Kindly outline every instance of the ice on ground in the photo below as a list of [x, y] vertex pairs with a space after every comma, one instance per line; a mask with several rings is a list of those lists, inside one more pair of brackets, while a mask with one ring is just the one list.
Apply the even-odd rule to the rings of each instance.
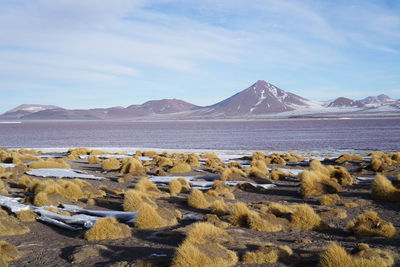
[[33, 210], [37, 213], [43, 218], [49, 218], [55, 220], [60, 221], [67, 224], [78, 225], [82, 226], [87, 229], [92, 227], [97, 220], [101, 218], [101, 217], [96, 216], [92, 216], [84, 214], [71, 215], [64, 215], [52, 212], [47, 210], [43, 207], [37, 207]]
[[9, 197], [0, 195], [0, 206], [4, 207], [11, 211], [12, 213], [17, 214], [21, 211], [24, 210], [28, 210], [32, 208], [28, 205], [22, 204], [18, 202], [22, 199], [18, 197]]
[[61, 210], [62, 210], [75, 213], [79, 213], [96, 216], [103, 217], [112, 217], [118, 220], [118, 221], [127, 222], [131, 222], [135, 221], [137, 214], [137, 212], [116, 211], [93, 210], [85, 209], [79, 206], [66, 204], [62, 204], [62, 206]]
[[179, 178], [183, 178], [189, 181], [196, 179], [213, 180], [219, 179], [220, 177], [220, 175], [216, 174], [209, 174], [211, 175], [206, 175], [188, 176], [154, 176], [150, 178], [150, 181], [157, 183], [167, 184], [171, 181]]
[[191, 213], [186, 213], [188, 214], [184, 214], [182, 217], [182, 220], [188, 220], [199, 221], [203, 220], [202, 217], [199, 216]]
[[33, 176], [46, 177], [67, 178], [75, 178], [88, 179], [99, 180], [106, 179], [103, 177], [98, 177], [91, 174], [86, 174], [80, 171], [75, 170], [71, 169], [51, 168], [41, 168], [39, 169], [34, 169], [26, 172], [26, 174]]
[[49, 217], [42, 216], [38, 218], [37, 219], [37, 220], [50, 224], [69, 230], [77, 231], [79, 230], [83, 230], [83, 228], [81, 227], [74, 227], [67, 224], [61, 221], [54, 219], [53, 219]]
[[[356, 177], [356, 181], [357, 180], [362, 183], [374, 182], [375, 181], [375, 177]], [[397, 177], [395, 176], [386, 176], [386, 178], [392, 181], [396, 181], [397, 179]]]
[[0, 167], [1, 166], [5, 168], [13, 168], [17, 165], [16, 164], [8, 163], [0, 163]]
[[[134, 154], [127, 154], [123, 155], [119, 154], [101, 154], [97, 155], [93, 155], [96, 156], [98, 158], [102, 159], [106, 159], [111, 158], [120, 159], [129, 158], [134, 156]], [[150, 157], [145, 156], [141, 156], [138, 158], [142, 161], [149, 161], [153, 159]], [[89, 158], [90, 155], [82, 155], [81, 154], [80, 159], [85, 159]]]
[[283, 171], [289, 173], [296, 176], [300, 173], [304, 171], [303, 169], [293, 169], [283, 168], [279, 168]]

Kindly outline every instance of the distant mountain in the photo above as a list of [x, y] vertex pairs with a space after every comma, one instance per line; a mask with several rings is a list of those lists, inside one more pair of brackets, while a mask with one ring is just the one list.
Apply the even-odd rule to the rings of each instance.
[[306, 107], [311, 106], [312, 102], [304, 98], [289, 92], [287, 92], [263, 80], [259, 80], [248, 88], [220, 102], [205, 108], [207, 114], [214, 114], [230, 116], [235, 115], [251, 115], [275, 113], [283, 112], [293, 110], [302, 107]]
[[359, 101], [355, 100], [352, 100], [348, 98], [342, 97], [338, 97], [333, 101], [328, 104], [327, 107], [362, 107], [363, 105], [363, 103]]
[[360, 100], [360, 102], [366, 105], [371, 104], [376, 104], [380, 105], [389, 103], [393, 103], [397, 101], [384, 94], [380, 94], [382, 95], [374, 96], [370, 96]]
[[196, 105], [177, 99], [164, 99], [160, 100], [155, 100], [149, 101], [141, 105], [132, 105], [126, 108], [122, 107], [103, 108], [91, 109], [79, 109], [69, 110], [54, 106], [24, 105], [19, 106], [29, 108], [30, 112], [23, 110], [17, 110], [18, 107], [5, 113], [0, 116], [0, 119], [16, 119], [39, 120], [87, 120], [124, 119], [139, 117], [176, 113], [190, 110], [197, 107]]
[[4, 119], [10, 118], [11, 119], [18, 119], [23, 117], [37, 112], [47, 110], [57, 109], [61, 108], [53, 105], [49, 105], [29, 104], [22, 104], [13, 109], [10, 110], [1, 115], [1, 118]]
[[261, 118], [309, 117], [372, 116], [400, 116], [400, 100], [395, 100], [383, 94], [376, 96], [370, 96], [360, 100], [354, 100], [343, 97], [339, 97], [332, 101], [314, 102], [295, 94], [283, 90], [263, 80], [259, 80], [249, 87], [222, 101], [210, 106], [202, 107], [177, 99], [171, 99], [151, 100], [139, 105], [131, 105], [127, 107], [120, 107], [85, 109], [75, 109], [71, 110], [49, 105], [21, 105], [1, 115], [0, 120], [108, 120], [151, 119], [207, 119], [230, 118], [250, 118], [254, 117]]

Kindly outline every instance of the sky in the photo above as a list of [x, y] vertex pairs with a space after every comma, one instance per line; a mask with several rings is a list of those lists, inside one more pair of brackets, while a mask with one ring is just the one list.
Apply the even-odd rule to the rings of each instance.
[[0, 0], [0, 113], [23, 103], [52, 104], [67, 108], [81, 108], [123, 106], [142, 103], [152, 99], [177, 98], [199, 105], [210, 105], [222, 100], [248, 87], [258, 80], [266, 80], [282, 89], [313, 100], [328, 100], [340, 96], [356, 99], [384, 93], [396, 99], [400, 99], [400, 1], [392, 0], [171, 0]]

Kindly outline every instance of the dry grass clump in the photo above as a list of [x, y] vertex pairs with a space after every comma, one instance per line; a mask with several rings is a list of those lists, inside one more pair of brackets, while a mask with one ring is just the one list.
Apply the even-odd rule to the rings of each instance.
[[40, 168], [71, 168], [69, 164], [65, 163], [64, 160], [60, 159], [49, 159], [45, 160], [39, 160], [32, 162], [29, 164], [29, 168], [37, 169]]
[[194, 208], [205, 209], [210, 207], [210, 203], [207, 200], [204, 194], [199, 190], [194, 188], [188, 197], [188, 204], [189, 206]]
[[36, 213], [31, 210], [21, 210], [17, 215], [17, 217], [20, 221], [25, 222], [32, 222], [36, 221], [37, 215]]
[[370, 166], [372, 170], [377, 172], [381, 172], [387, 169], [391, 166], [392, 166], [394, 162], [392, 158], [388, 155], [382, 152], [378, 151], [371, 154], [371, 161]]
[[40, 182], [36, 185], [34, 181], [29, 182], [29, 179], [25, 178], [22, 182], [30, 186], [34, 186], [33, 188], [29, 187], [32, 192], [33, 190], [35, 194], [33, 203], [37, 206], [45, 206], [52, 205], [57, 206], [62, 203], [67, 203], [71, 201], [76, 201], [83, 198], [92, 198], [101, 197], [105, 195], [104, 191], [95, 189], [91, 184], [85, 181], [79, 179], [69, 180], [47, 180]]
[[171, 180], [168, 185], [169, 191], [171, 195], [171, 196], [175, 196], [180, 193], [182, 189], [182, 185], [180, 181], [177, 179], [173, 179], [175, 180]]
[[116, 170], [120, 168], [120, 161], [118, 159], [114, 158], [110, 158], [103, 160], [102, 165], [102, 169], [105, 170]]
[[181, 184], [182, 188], [181, 187], [181, 192], [188, 192], [192, 189], [191, 188], [190, 184], [188, 180], [182, 177], [181, 177], [177, 179]]
[[175, 225], [177, 224], [176, 213], [167, 209], [158, 209], [155, 207], [146, 203], [145, 203], [139, 208], [137, 216], [135, 222], [135, 226], [141, 229], [148, 229], [165, 227]]
[[135, 186], [135, 190], [140, 191], [152, 198], [156, 198], [165, 197], [169, 195], [166, 193], [162, 193], [157, 187], [157, 185], [148, 179], [146, 178], [142, 178]]
[[339, 195], [335, 194], [325, 194], [327, 195], [322, 195], [319, 199], [320, 205], [331, 206], [333, 206], [337, 204], [337, 203], [340, 199]]
[[207, 152], [199, 156], [202, 158], [205, 159], [217, 159], [219, 158], [217, 154], [214, 152]]
[[251, 167], [253, 167], [259, 169], [262, 173], [266, 174], [270, 173], [269, 172], [268, 168], [266, 164], [263, 160], [253, 160], [251, 163]]
[[126, 158], [122, 160], [122, 166], [120, 170], [120, 173], [127, 174], [131, 174], [135, 176], [145, 176], [146, 174], [145, 168], [143, 166], [140, 160], [136, 158]]
[[227, 267], [234, 266], [238, 260], [236, 253], [228, 249], [221, 245], [222, 239], [230, 238], [224, 230], [206, 222], [201, 222], [193, 225], [186, 238], [177, 250], [172, 265], [174, 267], [185, 267], [189, 266], [196, 267], [201, 267], [205, 266], [212, 267]]
[[359, 155], [347, 153], [346, 153], [342, 155], [335, 160], [336, 163], [342, 163], [348, 161], [362, 161], [363, 159], [363, 157]]
[[145, 193], [141, 191], [131, 189], [126, 191], [124, 196], [123, 207], [124, 211], [138, 211], [144, 203], [154, 206], [156, 206], [155, 202]]
[[298, 204], [300, 205], [295, 205], [291, 206], [291, 207], [293, 211], [290, 216], [290, 224], [294, 227], [305, 230], [319, 230], [327, 228], [326, 224], [321, 218], [309, 205], [305, 204]]
[[386, 221], [380, 218], [376, 212], [372, 211], [367, 211], [354, 219], [347, 224], [346, 228], [350, 231], [357, 236], [379, 236], [386, 237], [390, 238], [396, 236], [397, 232], [395, 228], [392, 223]]
[[42, 154], [42, 152], [34, 149], [28, 149], [22, 148], [17, 151], [17, 152], [21, 154], [34, 154], [39, 155], [37, 154]]
[[333, 242], [327, 246], [325, 252], [321, 256], [319, 266], [324, 267], [337, 267], [341, 266], [352, 267], [372, 267], [379, 266], [386, 267], [394, 265], [394, 261], [393, 257], [390, 252], [385, 251], [377, 249], [370, 249], [367, 244], [363, 244], [359, 245], [353, 255], [349, 253], [342, 247], [336, 243]]
[[21, 256], [17, 248], [13, 245], [7, 242], [8, 241], [1, 240], [0, 243], [0, 266], [8, 266], [8, 262], [11, 261], [15, 260], [20, 258]]
[[210, 207], [212, 212], [213, 213], [219, 216], [221, 216], [225, 215], [229, 213], [229, 206], [225, 203], [223, 199], [220, 199], [213, 202]]
[[247, 206], [246, 203], [240, 202], [238, 202], [234, 204], [230, 215], [230, 222], [234, 225], [240, 226], [244, 227], [247, 226], [247, 219], [251, 211]]
[[152, 159], [155, 161], [155, 166], [162, 168], [165, 167], [173, 167], [173, 161], [170, 159], [166, 157], [161, 156], [157, 156]]
[[300, 173], [301, 180], [300, 191], [303, 197], [306, 198], [313, 196], [325, 194], [331, 194], [339, 192], [341, 188], [340, 184], [335, 180], [332, 179], [327, 175], [318, 171], [311, 171], [307, 170]]
[[240, 180], [246, 177], [246, 173], [240, 169], [235, 167], [230, 167], [232, 168], [227, 168], [222, 172], [221, 176], [221, 180], [224, 181], [229, 181]]
[[282, 158], [287, 162], [301, 162], [305, 160], [305, 158], [304, 157], [299, 155], [295, 152], [292, 152], [282, 155]]
[[279, 168], [276, 168], [271, 171], [271, 175], [270, 176], [272, 180], [280, 180], [285, 177], [292, 176], [288, 173], [283, 171]]
[[107, 217], [103, 218], [97, 220], [93, 227], [85, 232], [85, 239], [89, 241], [103, 240], [108, 239], [117, 239], [130, 237], [132, 236], [131, 229], [126, 224], [120, 223], [114, 218]]
[[328, 211], [320, 212], [319, 215], [321, 218], [330, 218], [339, 219], [343, 219], [347, 218], [347, 213], [345, 209], [337, 208], [329, 210]]
[[88, 157], [88, 164], [96, 164], [100, 163], [100, 159], [94, 155], [92, 155]]
[[191, 171], [191, 167], [188, 163], [182, 162], [176, 162], [172, 168], [168, 170], [171, 173], [186, 173]]
[[286, 162], [283, 155], [279, 153], [273, 153], [265, 158], [265, 159], [266, 164], [273, 164], [286, 165]]
[[199, 160], [201, 159], [200, 156], [194, 153], [190, 153], [192, 154], [187, 154], [186, 157], [186, 163], [187, 163], [191, 166], [196, 167], [200, 167], [201, 164], [200, 164]]
[[25, 176], [21, 176], [18, 181], [18, 185], [23, 188], [29, 191], [33, 191], [37, 185], [41, 183], [41, 180], [40, 180], [36, 178], [30, 178], [29, 176], [23, 175]]
[[396, 188], [389, 179], [382, 175], [378, 174], [375, 179], [373, 183], [371, 188], [371, 192], [372, 198], [380, 200], [396, 202], [400, 202], [400, 189]]
[[291, 248], [286, 245], [282, 246], [269, 243], [260, 247], [255, 251], [250, 251], [246, 252], [243, 256], [243, 263], [248, 264], [256, 264], [271, 263], [275, 263], [279, 261], [286, 261], [294, 254]]
[[29, 232], [30, 230], [29, 228], [21, 224], [15, 217], [10, 216], [6, 215], [8, 216], [0, 216], [0, 236], [6, 236], [21, 235]]
[[217, 215], [213, 214], [206, 214], [203, 216], [203, 220], [216, 226], [217, 227], [222, 228], [224, 229], [229, 227], [230, 225], [230, 224], [226, 222], [221, 220]]

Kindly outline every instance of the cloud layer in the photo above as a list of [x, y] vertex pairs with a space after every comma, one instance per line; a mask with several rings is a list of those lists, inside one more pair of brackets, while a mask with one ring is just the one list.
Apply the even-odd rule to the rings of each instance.
[[127, 0], [106, 1], [102, 0], [34, 0], [30, 1], [0, 0], [0, 92], [2, 96], [1, 111], [21, 103], [57, 104], [68, 108], [121, 105], [140, 103], [149, 99], [172, 97], [180, 98], [200, 104], [211, 104], [246, 87], [256, 80], [265, 79], [284, 89], [315, 99], [324, 99], [339, 95], [359, 97], [385, 92], [399, 99], [400, 39], [400, 5], [395, 1], [299, 1], [259, 0], [251, 1], [239, 0], [225, 1], [161, 0], [157, 1]]

